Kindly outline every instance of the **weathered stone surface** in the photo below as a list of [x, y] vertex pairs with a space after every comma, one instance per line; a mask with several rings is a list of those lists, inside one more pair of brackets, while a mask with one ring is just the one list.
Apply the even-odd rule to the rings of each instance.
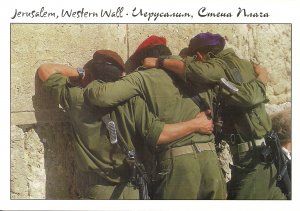
[[43, 63], [61, 63], [70, 65], [75, 67], [84, 65], [88, 60], [92, 58], [94, 51], [101, 49], [108, 49], [117, 50], [120, 55], [124, 58], [126, 57], [126, 25], [116, 25], [104, 24], [100, 25], [94, 24], [13, 24], [11, 28], [11, 46], [12, 50], [11, 55], [11, 94], [12, 102], [11, 111], [31, 111], [36, 110], [36, 106], [42, 106], [47, 108], [48, 101], [43, 95], [39, 96], [35, 96], [35, 90], [36, 86], [35, 73], [38, 67]]
[[[61, 108], [57, 108], [41, 88], [40, 82], [35, 75], [37, 68], [43, 63], [61, 63], [70, 65], [74, 67], [83, 66], [92, 56], [95, 51], [101, 49], [109, 49], [117, 51], [125, 61], [132, 55], [138, 45], [147, 37], [153, 34], [166, 37], [168, 45], [174, 54], [178, 54], [183, 48], [187, 47], [189, 41], [195, 34], [208, 31], [221, 34], [226, 37], [227, 41], [226, 47], [230, 47], [236, 50], [237, 54], [247, 59], [254, 58], [268, 69], [271, 81], [267, 87], [267, 93], [271, 103], [267, 107], [269, 113], [281, 110], [286, 106], [291, 106], [291, 24], [286, 24], [11, 24], [11, 138], [11, 199], [71, 199], [79, 197], [86, 184], [84, 175], [76, 170], [73, 155], [73, 148], [71, 143], [73, 139], [71, 127]], [[127, 65], [128, 71], [131, 65]]]
[[278, 104], [280, 105], [272, 104], [268, 104], [266, 105], [266, 109], [268, 113], [268, 114], [272, 115], [270, 114], [276, 113], [282, 111], [286, 109], [290, 109], [291, 107], [291, 103], [289, 102], [285, 102], [287, 103]]

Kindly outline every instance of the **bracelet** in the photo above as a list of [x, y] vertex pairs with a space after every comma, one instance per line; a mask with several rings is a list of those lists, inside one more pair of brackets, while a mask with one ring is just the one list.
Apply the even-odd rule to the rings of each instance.
[[161, 69], [164, 67], [164, 62], [165, 58], [159, 57], [157, 60], [156, 66]]
[[79, 67], [78, 66], [77, 71], [79, 76], [78, 80], [81, 80], [85, 75], [85, 70], [83, 68]]

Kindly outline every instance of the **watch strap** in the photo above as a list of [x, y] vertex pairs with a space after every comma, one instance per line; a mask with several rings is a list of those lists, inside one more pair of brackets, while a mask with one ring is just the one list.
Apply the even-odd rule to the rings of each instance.
[[82, 67], [78, 67], [77, 70], [79, 77], [78, 79], [81, 80], [85, 75], [85, 71]]

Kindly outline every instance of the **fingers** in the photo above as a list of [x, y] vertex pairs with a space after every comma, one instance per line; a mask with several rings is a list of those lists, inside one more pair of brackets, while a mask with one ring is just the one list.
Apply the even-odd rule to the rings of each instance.
[[154, 68], [156, 66], [156, 62], [157, 58], [145, 58], [143, 61], [143, 67], [148, 68]]

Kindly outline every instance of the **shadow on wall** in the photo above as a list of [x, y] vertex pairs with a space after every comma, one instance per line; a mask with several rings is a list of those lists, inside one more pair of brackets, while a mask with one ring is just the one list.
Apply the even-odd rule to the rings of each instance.
[[74, 150], [72, 142], [74, 139], [71, 123], [70, 123], [66, 113], [51, 101], [49, 95], [43, 90], [42, 83], [36, 74], [35, 79], [35, 94], [32, 99], [37, 123], [34, 129], [44, 147], [44, 165], [46, 177], [46, 186], [45, 199], [78, 199], [84, 187], [84, 177], [77, 172], [75, 168], [74, 154]]

